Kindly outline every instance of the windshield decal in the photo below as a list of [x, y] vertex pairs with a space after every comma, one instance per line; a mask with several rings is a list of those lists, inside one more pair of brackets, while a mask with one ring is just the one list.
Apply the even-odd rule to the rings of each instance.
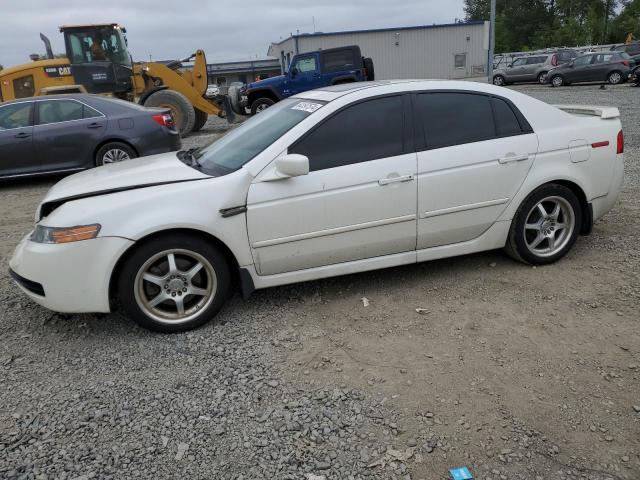
[[314, 112], [323, 106], [323, 104], [308, 102], [300, 102], [293, 106], [292, 109], [297, 110], [306, 111], [304, 112], [312, 113]]

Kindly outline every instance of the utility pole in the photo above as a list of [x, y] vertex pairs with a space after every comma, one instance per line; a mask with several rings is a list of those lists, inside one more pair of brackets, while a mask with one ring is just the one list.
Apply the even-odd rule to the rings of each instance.
[[495, 28], [496, 6], [496, 0], [491, 0], [490, 23], [489, 46], [488, 60], [487, 69], [488, 74], [487, 79], [488, 79], [488, 83], [493, 84], [493, 64], [494, 60], [495, 40]]

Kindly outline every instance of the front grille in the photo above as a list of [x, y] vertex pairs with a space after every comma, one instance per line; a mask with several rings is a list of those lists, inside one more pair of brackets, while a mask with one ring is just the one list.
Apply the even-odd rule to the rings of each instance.
[[20, 285], [27, 290], [37, 295], [44, 297], [45, 295], [44, 289], [42, 285], [34, 281], [29, 280], [19, 275], [11, 269], [9, 269], [10, 276]]

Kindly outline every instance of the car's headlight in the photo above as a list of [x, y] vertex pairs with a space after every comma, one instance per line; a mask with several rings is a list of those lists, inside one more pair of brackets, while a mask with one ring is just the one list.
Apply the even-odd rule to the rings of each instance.
[[37, 225], [35, 229], [31, 235], [30, 240], [37, 243], [56, 244], [68, 243], [95, 238], [99, 233], [101, 226], [98, 224], [79, 226], [69, 227], [49, 227], [41, 225]]

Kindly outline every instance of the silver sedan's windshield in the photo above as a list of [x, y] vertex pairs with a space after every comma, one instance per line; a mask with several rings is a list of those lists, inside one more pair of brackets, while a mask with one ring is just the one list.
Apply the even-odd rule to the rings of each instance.
[[296, 99], [291, 98], [282, 101], [259, 113], [208, 146], [193, 152], [199, 168], [205, 173], [216, 176], [223, 175], [239, 169], [288, 131], [322, 106], [325, 102]]

